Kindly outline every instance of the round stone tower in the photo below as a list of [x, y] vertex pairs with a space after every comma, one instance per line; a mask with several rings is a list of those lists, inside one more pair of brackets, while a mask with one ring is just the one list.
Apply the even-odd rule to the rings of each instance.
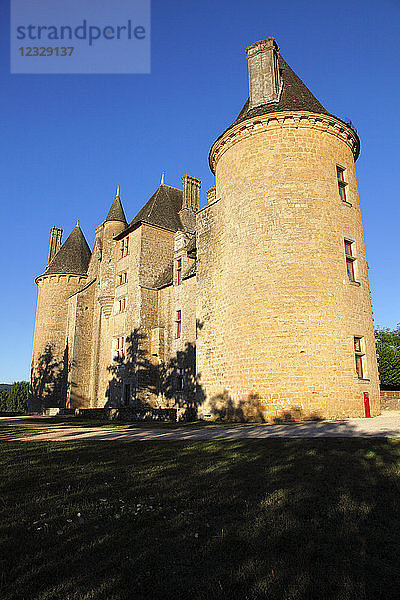
[[67, 334], [68, 298], [84, 285], [87, 278], [87, 271], [91, 252], [78, 223], [62, 246], [61, 241], [62, 230], [52, 227], [50, 234], [50, 242], [48, 262], [45, 272], [35, 280], [38, 286], [38, 294], [33, 349], [29, 409], [34, 412], [50, 406], [62, 406], [66, 398], [67, 374], [69, 366], [70, 349], [66, 340]]
[[275, 39], [269, 38], [246, 48], [249, 70], [249, 98], [235, 122], [217, 139], [210, 151], [210, 166], [216, 177], [216, 196], [198, 215], [198, 326], [197, 358], [199, 385], [204, 402], [202, 412], [213, 416], [234, 414], [241, 418], [364, 417], [365, 403], [369, 402], [372, 416], [380, 413], [378, 377], [369, 284], [355, 168], [360, 139], [352, 125], [328, 113], [281, 57]]

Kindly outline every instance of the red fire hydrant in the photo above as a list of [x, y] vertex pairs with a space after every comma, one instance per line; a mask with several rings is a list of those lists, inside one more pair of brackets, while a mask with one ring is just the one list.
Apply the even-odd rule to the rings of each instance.
[[370, 409], [369, 394], [368, 392], [364, 392], [364, 404], [365, 414], [365, 418], [371, 418]]

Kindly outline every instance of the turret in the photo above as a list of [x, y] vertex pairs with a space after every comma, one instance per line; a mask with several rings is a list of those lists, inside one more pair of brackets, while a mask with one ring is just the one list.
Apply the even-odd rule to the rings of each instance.
[[115, 283], [115, 268], [118, 243], [114, 241], [114, 237], [122, 232], [127, 226], [126, 220], [119, 193], [119, 185], [117, 191], [106, 218], [104, 222], [96, 228], [95, 237], [95, 246], [97, 254], [98, 270], [99, 275], [98, 278], [100, 287], [98, 292], [102, 302], [112, 303], [114, 295]]
[[31, 377], [30, 410], [37, 411], [50, 406], [56, 406], [61, 407], [65, 405], [67, 390], [67, 377], [70, 349], [68, 348], [67, 331], [68, 298], [85, 284], [87, 277], [87, 270], [91, 253], [85, 238], [78, 223], [64, 243], [60, 248], [61, 234], [61, 229], [51, 228], [49, 255], [50, 259], [43, 274], [36, 279], [38, 287], [38, 295], [33, 350]]
[[283, 59], [274, 38], [267, 38], [246, 48], [249, 70], [249, 98], [235, 121], [213, 144], [209, 155], [210, 166], [216, 177], [216, 195], [197, 215], [198, 265], [198, 318], [197, 362], [202, 392], [207, 396], [203, 414], [217, 414], [222, 405], [234, 407], [244, 418], [278, 418], [363, 416], [365, 393], [369, 398], [373, 414], [379, 413], [379, 391], [368, 277], [355, 169], [355, 161], [359, 152], [359, 138], [354, 128], [327, 111]]

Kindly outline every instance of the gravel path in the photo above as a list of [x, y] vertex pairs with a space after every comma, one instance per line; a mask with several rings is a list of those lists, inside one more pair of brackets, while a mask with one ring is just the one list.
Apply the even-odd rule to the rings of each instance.
[[207, 425], [196, 427], [183, 426], [174, 429], [139, 426], [127, 428], [89, 427], [77, 427], [66, 425], [56, 425], [43, 422], [39, 424], [38, 417], [0, 417], [0, 425], [6, 425], [42, 429], [36, 433], [4, 433], [0, 435], [0, 439], [11, 441], [43, 441], [120, 440], [125, 441], [168, 440], [202, 440], [225, 439], [256, 439], [274, 437], [304, 438], [327, 437], [400, 437], [400, 412], [387, 412], [373, 419], [357, 418], [342, 420], [269, 425], [265, 424], [257, 424], [253, 425], [243, 424], [228, 426]]

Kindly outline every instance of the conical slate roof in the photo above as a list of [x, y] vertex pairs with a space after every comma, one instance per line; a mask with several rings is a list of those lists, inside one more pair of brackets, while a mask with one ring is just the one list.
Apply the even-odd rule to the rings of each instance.
[[122, 222], [126, 224], [126, 220], [124, 212], [121, 201], [119, 195], [117, 195], [114, 200], [107, 216], [106, 221], [118, 221]]
[[[234, 122], [222, 132], [216, 141], [220, 139], [231, 127], [247, 119], [269, 113], [273, 113], [285, 111], [306, 111], [333, 116], [323, 106], [312, 93], [286, 62], [280, 54], [278, 54], [278, 66], [283, 84], [281, 94], [278, 102], [272, 102], [249, 109], [249, 99], [248, 99]], [[356, 135], [358, 142], [358, 147], [355, 158], [357, 158], [359, 153], [359, 139], [357, 133], [352, 125], [347, 122], [339, 118], [339, 120], [347, 123], [353, 130]], [[209, 162], [211, 170], [213, 170], [210, 159], [212, 149], [210, 149]]]
[[282, 92], [279, 101], [255, 107], [249, 111], [249, 101], [248, 99], [235, 121], [235, 124], [251, 117], [273, 112], [303, 110], [323, 114], [330, 114], [315, 97], [303, 82], [290, 67], [282, 57], [278, 54], [278, 63], [283, 83]]
[[175, 231], [183, 229], [179, 214], [182, 207], [182, 199], [183, 191], [165, 184], [161, 184], [144, 206], [129, 224], [129, 228], [139, 222], [144, 222], [166, 228]]
[[45, 275], [54, 274], [67, 274], [86, 275], [91, 254], [90, 249], [82, 232], [78, 224], [77, 224], [67, 239], [55, 255], [43, 274]]

